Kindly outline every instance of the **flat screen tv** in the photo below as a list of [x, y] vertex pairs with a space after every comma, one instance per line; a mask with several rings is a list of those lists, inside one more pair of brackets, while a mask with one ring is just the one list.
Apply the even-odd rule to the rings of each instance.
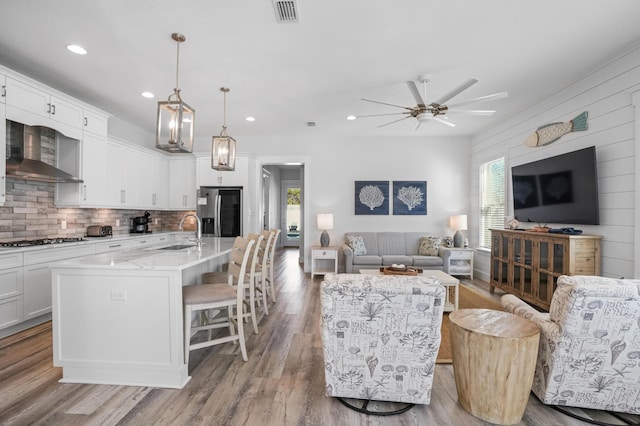
[[597, 173], [595, 146], [579, 150], [529, 163], [512, 167], [512, 179], [514, 215], [519, 222], [534, 222], [542, 225], [551, 223], [558, 224], [578, 224], [599, 225], [599, 215]]

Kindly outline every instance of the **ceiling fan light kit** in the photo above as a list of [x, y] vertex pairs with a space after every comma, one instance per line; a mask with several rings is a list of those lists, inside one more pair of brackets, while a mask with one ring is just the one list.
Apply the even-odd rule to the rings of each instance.
[[212, 153], [211, 168], [220, 171], [235, 171], [236, 155], [236, 143], [235, 139], [229, 136], [227, 132], [226, 121], [226, 95], [230, 90], [229, 88], [223, 87], [219, 90], [223, 92], [224, 102], [224, 114], [222, 131], [219, 136], [214, 136], [212, 140]]
[[186, 40], [184, 35], [178, 33], [174, 33], [170, 36], [177, 43], [176, 76], [176, 85], [172, 93], [167, 100], [158, 102], [157, 115], [156, 144], [156, 148], [162, 150], [172, 153], [191, 153], [193, 148], [193, 133], [195, 117], [195, 110], [183, 101], [181, 97], [178, 81], [179, 73], [179, 50], [180, 44]]
[[456, 109], [461, 106], [486, 102], [506, 97], [508, 96], [507, 92], [502, 92], [448, 105], [447, 102], [472, 86], [478, 82], [478, 80], [471, 78], [434, 101], [430, 103], [425, 102], [426, 96], [426, 86], [431, 80], [431, 75], [427, 74], [423, 74], [418, 77], [423, 86], [423, 93], [421, 93], [415, 81], [406, 81], [407, 86], [416, 103], [415, 107], [409, 107], [366, 98], [361, 99], [365, 101], [405, 109], [401, 112], [381, 114], [363, 115], [356, 117], [359, 118], [398, 115], [404, 115], [400, 118], [383, 124], [376, 127], [383, 127], [411, 118], [416, 118], [416, 123], [413, 130], [417, 130], [422, 124], [431, 121], [436, 121], [450, 127], [455, 127], [455, 123], [448, 120], [447, 113], [451, 113], [463, 115], [484, 116], [489, 116], [494, 114], [495, 110], [470, 110]]

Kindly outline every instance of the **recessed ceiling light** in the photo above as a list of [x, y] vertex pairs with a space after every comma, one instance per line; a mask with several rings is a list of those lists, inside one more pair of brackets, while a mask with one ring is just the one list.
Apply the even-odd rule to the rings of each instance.
[[69, 44], [65, 46], [68, 50], [76, 54], [81, 55], [86, 55], [88, 51], [81, 46], [73, 44]]
[[146, 98], [154, 98], [154, 94], [150, 92], [146, 91], [142, 92], [141, 91], [141, 96], [145, 97]]
[[253, 122], [255, 121], [255, 117], [251, 116], [248, 116], [244, 119], [249, 122]]
[[348, 115], [346, 118], [346, 119], [351, 121], [356, 120], [357, 117], [353, 115]]

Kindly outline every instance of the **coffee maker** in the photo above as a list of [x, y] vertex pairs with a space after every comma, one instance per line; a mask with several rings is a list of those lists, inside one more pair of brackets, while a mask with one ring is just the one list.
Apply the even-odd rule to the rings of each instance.
[[150, 233], [149, 227], [149, 223], [151, 223], [151, 215], [149, 211], [145, 211], [143, 216], [134, 217], [130, 219], [130, 233]]

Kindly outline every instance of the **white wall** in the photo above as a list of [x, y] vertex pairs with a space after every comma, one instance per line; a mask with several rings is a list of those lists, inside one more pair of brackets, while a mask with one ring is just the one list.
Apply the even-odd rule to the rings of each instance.
[[[346, 231], [422, 231], [443, 235], [453, 235], [448, 226], [449, 215], [467, 212], [469, 208], [468, 197], [468, 177], [469, 139], [464, 137], [446, 138], [404, 137], [390, 141], [388, 137], [332, 137], [309, 135], [310, 136], [244, 137], [238, 140], [238, 149], [244, 152], [251, 152], [256, 159], [256, 165], [280, 163], [287, 161], [299, 161], [305, 164], [305, 255], [305, 269], [309, 269], [308, 246], [319, 244], [320, 232], [315, 225], [315, 215], [320, 212], [333, 212], [335, 229], [330, 232], [331, 244], [341, 245]], [[356, 180], [427, 180], [427, 216], [367, 216], [354, 214], [354, 184]]]
[[[640, 89], [640, 46], [636, 46], [589, 73], [568, 87], [555, 91], [549, 90], [548, 97], [498, 125], [473, 137], [469, 172], [471, 185], [469, 190], [472, 209], [469, 234], [471, 246], [478, 246], [478, 170], [481, 163], [504, 155], [506, 170], [510, 171], [511, 166], [529, 162], [590, 146], [596, 146], [600, 211], [600, 226], [574, 226], [585, 233], [603, 235], [602, 248], [602, 275], [613, 277], [638, 277], [639, 271], [634, 269], [634, 248], [638, 246], [637, 228], [639, 224], [634, 200], [638, 197], [639, 189], [636, 184], [637, 167], [636, 150], [638, 142], [634, 129], [636, 112], [632, 102], [632, 93]], [[530, 148], [524, 145], [525, 138], [546, 123], [568, 121], [584, 111], [589, 111], [588, 131], [571, 133], [544, 147]], [[479, 251], [476, 260], [477, 275], [484, 280], [489, 280], [489, 261], [488, 252]], [[510, 183], [511, 176], [509, 172], [506, 177], [509, 184], [507, 202], [507, 216], [513, 216], [513, 204]], [[553, 224], [553, 228], [572, 224]]]

